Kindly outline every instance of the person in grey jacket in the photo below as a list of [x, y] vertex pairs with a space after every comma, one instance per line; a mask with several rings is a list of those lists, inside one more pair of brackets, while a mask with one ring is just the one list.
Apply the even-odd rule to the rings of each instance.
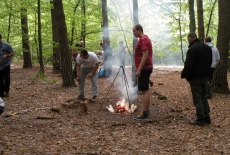
[[210, 78], [207, 84], [207, 96], [210, 100], [212, 97], [212, 93], [213, 95], [212, 91], [211, 84], [213, 77], [213, 76], [216, 66], [220, 60], [219, 50], [211, 43], [212, 41], [211, 37], [207, 37], [204, 39], [204, 43], [208, 45], [210, 48], [211, 46], [212, 52], [212, 60], [211, 69]]

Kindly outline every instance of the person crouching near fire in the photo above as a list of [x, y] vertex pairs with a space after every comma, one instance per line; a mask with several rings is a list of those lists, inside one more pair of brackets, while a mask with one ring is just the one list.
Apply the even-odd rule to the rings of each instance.
[[86, 49], [82, 49], [77, 57], [76, 62], [77, 60], [77, 69], [76, 67], [77, 75], [76, 79], [79, 83], [79, 94], [78, 99], [85, 99], [84, 92], [85, 79], [87, 78], [91, 78], [92, 94], [92, 101], [95, 102], [97, 98], [98, 94], [98, 76], [99, 60], [96, 54], [92, 52], [88, 52]]

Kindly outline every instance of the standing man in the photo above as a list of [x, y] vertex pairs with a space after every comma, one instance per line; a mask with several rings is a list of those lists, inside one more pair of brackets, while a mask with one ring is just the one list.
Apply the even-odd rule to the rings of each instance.
[[210, 73], [210, 67], [212, 63], [212, 51], [210, 47], [200, 41], [195, 33], [190, 33], [187, 38], [190, 45], [186, 55], [186, 59], [182, 73], [181, 77], [186, 79], [189, 83], [191, 88], [193, 100], [193, 102], [196, 108], [196, 111], [197, 119], [193, 121], [190, 121], [190, 124], [194, 125], [198, 125], [202, 126], [207, 123], [208, 124], [212, 123], [211, 122], [210, 117], [210, 109], [207, 98], [207, 92], [206, 85], [209, 79]]
[[113, 53], [111, 48], [106, 42], [102, 42], [101, 44], [100, 42], [100, 45], [103, 49], [103, 62], [102, 60], [101, 65], [103, 65], [103, 66], [105, 77], [110, 77], [112, 75], [112, 71], [113, 57]]
[[125, 69], [126, 56], [126, 52], [125, 48], [123, 44], [123, 41], [120, 41], [119, 44], [119, 51], [120, 65], [124, 67]]
[[216, 66], [220, 60], [220, 57], [218, 49], [211, 43], [212, 41], [211, 37], [207, 37], [204, 39], [204, 43], [206, 43], [210, 48], [211, 46], [212, 52], [212, 61], [211, 68], [211, 72], [209, 77], [210, 77], [209, 81], [207, 83], [207, 96], [210, 100], [212, 97], [212, 91], [211, 84], [213, 77], [213, 76], [215, 69]]
[[12, 57], [14, 56], [14, 52], [11, 46], [7, 43], [2, 41], [2, 36], [0, 33], [0, 97], [9, 97], [10, 85], [10, 65], [12, 61], [11, 58]]
[[149, 86], [150, 74], [152, 73], [153, 65], [153, 61], [152, 57], [153, 53], [152, 49], [152, 45], [151, 41], [148, 36], [143, 33], [143, 29], [141, 25], [139, 24], [138, 24], [133, 27], [133, 32], [134, 36], [139, 38], [139, 40], [136, 45], [135, 49], [134, 60], [136, 68], [136, 72], [135, 74], [138, 79], [138, 89], [140, 92], [141, 90], [143, 95], [142, 102], [142, 111], [140, 115], [133, 118], [136, 120], [143, 120], [148, 118], [150, 114], [149, 111], [150, 99]]
[[77, 75], [76, 79], [79, 83], [79, 94], [78, 99], [85, 99], [84, 92], [85, 79], [87, 78], [91, 78], [92, 92], [92, 101], [95, 102], [97, 98], [98, 94], [98, 74], [99, 61], [95, 53], [91, 52], [89, 52], [85, 49], [82, 49], [77, 57]]

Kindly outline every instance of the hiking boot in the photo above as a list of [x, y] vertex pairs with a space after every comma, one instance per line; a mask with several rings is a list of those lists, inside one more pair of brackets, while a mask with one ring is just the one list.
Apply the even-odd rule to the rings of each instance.
[[202, 119], [198, 119], [196, 120], [188, 122], [192, 125], [204, 126], [205, 125], [205, 121]]
[[85, 99], [85, 96], [84, 95], [80, 95], [76, 98], [80, 100], [81, 99]]
[[91, 101], [94, 102], [96, 102], [97, 98], [97, 96], [93, 96]]
[[5, 92], [4, 97], [9, 97], [9, 92]]
[[149, 112], [141, 112], [139, 115], [134, 117], [134, 120], [144, 120], [148, 118], [150, 114]]
[[210, 116], [205, 116], [204, 119], [205, 123], [210, 124], [211, 124], [211, 121]]

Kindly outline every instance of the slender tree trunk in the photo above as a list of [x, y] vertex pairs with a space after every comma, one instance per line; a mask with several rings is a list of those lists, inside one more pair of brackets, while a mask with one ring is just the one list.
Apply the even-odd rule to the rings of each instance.
[[216, 67], [215, 74], [214, 73], [213, 84], [212, 82], [214, 92], [218, 93], [229, 94], [229, 90], [227, 78], [228, 62], [229, 47], [230, 33], [230, 9], [229, 11], [230, 5], [230, 1], [228, 0], [219, 0], [218, 2], [219, 9], [218, 7], [219, 13], [219, 24], [218, 29], [217, 46], [218, 50], [219, 48], [220, 56], [220, 61]]
[[205, 34], [203, 33], [205, 32], [204, 29], [204, 25], [203, 10], [203, 0], [197, 0], [197, 6], [198, 20], [198, 35], [201, 42], [204, 42], [205, 35], [204, 37]]
[[212, 15], [216, 4], [217, 0], [215, 0], [212, 7], [209, 18], [209, 20], [206, 32], [206, 36], [210, 35], [209, 34], [210, 22], [211, 24], [212, 19]]
[[109, 33], [108, 21], [107, 6], [107, 0], [102, 0], [102, 15], [103, 21], [102, 25], [103, 29], [103, 42], [108, 42], [106, 43], [110, 44]]
[[41, 73], [44, 74], [44, 68], [43, 61], [42, 46], [42, 39], [41, 35], [42, 37], [41, 26], [41, 9], [40, 0], [37, 0], [38, 14], [38, 45], [39, 49], [38, 47], [39, 52], [39, 56], [40, 70]]
[[73, 44], [74, 37], [75, 31], [75, 21], [76, 17], [75, 16], [76, 16], [76, 12], [77, 8], [79, 5], [80, 4], [80, 0], [78, 0], [77, 4], [74, 6], [74, 12], [72, 13], [74, 13], [74, 17], [72, 23], [71, 33], [70, 46], [74, 45]]
[[85, 0], [82, 0], [82, 7], [81, 7], [83, 15], [83, 18], [81, 26], [82, 27], [81, 32], [82, 39], [84, 42], [86, 47], [85, 37], [86, 31], [86, 11]]
[[195, 16], [194, 5], [194, 0], [188, 0], [189, 4], [189, 11], [190, 23], [189, 24], [190, 32], [195, 32], [196, 30]]
[[57, 30], [59, 41], [60, 52], [61, 60], [62, 72], [62, 76], [63, 84], [62, 82], [63, 87], [70, 87], [75, 86], [75, 82], [73, 76], [72, 69], [72, 65], [71, 54], [68, 41], [67, 31], [67, 27], [66, 27], [64, 11], [63, 7], [62, 0], [53, 0], [54, 8], [53, 12], [54, 14], [55, 22], [57, 25]]
[[31, 68], [32, 66], [31, 56], [30, 49], [29, 39], [28, 28], [27, 10], [26, 8], [22, 8], [21, 11], [21, 23], [22, 37], [22, 41], [23, 55], [24, 65], [23, 63], [23, 68]]
[[[134, 25], [135, 25], [139, 23], [138, 12], [138, 0], [133, 0], [133, 17]], [[137, 84], [137, 80], [135, 75], [136, 71], [136, 68], [133, 60], [132, 65], [132, 80], [135, 85]], [[133, 51], [135, 51], [135, 48], [138, 41], [138, 38], [137, 38], [133, 36]], [[134, 53], [136, 52], [133, 52], [133, 56], [134, 58]]]

